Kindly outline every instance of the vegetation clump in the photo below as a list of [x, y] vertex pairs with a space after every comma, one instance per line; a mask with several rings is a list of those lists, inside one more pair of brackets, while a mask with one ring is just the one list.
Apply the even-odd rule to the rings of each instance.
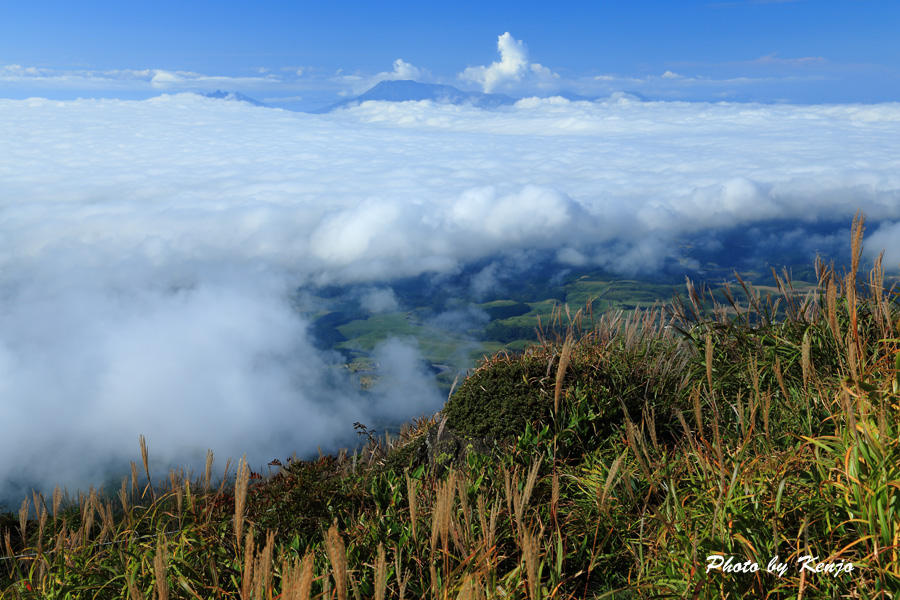
[[292, 460], [283, 465], [279, 460], [272, 463], [282, 467], [274, 477], [250, 487], [247, 502], [247, 518], [261, 530], [278, 532], [277, 540], [288, 542], [294, 540], [305, 545], [318, 539], [322, 524], [330, 522], [338, 511], [351, 516], [356, 511], [364, 509], [368, 498], [363, 487], [357, 486], [348, 478], [342, 478], [342, 467], [336, 457], [328, 455], [312, 461]]
[[547, 374], [547, 363], [542, 355], [527, 351], [524, 355], [514, 356], [503, 353], [485, 359], [481, 366], [471, 373], [445, 405], [442, 411], [452, 429], [462, 435], [485, 438], [507, 439], [521, 433], [527, 422], [543, 420], [550, 414], [550, 405], [543, 383], [550, 378]]

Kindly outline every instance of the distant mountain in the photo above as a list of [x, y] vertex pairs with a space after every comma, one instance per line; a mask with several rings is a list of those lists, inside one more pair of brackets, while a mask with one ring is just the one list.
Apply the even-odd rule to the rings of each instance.
[[482, 108], [495, 108], [501, 106], [514, 104], [518, 99], [501, 94], [491, 94], [463, 91], [449, 85], [420, 83], [410, 80], [394, 80], [381, 82], [359, 96], [327, 106], [314, 112], [319, 114], [330, 112], [337, 109], [357, 106], [364, 101], [379, 101], [396, 102], [429, 100], [441, 104], [470, 105]]
[[635, 101], [646, 102], [650, 100], [641, 93], [634, 91], [629, 91], [615, 92], [609, 96], [599, 97], [590, 97], [567, 91], [560, 92], [551, 94], [554, 97], [561, 97], [573, 102], [585, 101], [590, 102], [600, 101], [608, 99], [619, 98], [626, 98]]
[[268, 105], [238, 92], [229, 92], [218, 90], [214, 92], [206, 93], [199, 93], [204, 97], [223, 100], [245, 102], [256, 106], [269, 108]]
[[572, 102], [585, 101], [592, 102], [597, 98], [589, 97], [585, 96], [571, 92], [564, 91], [560, 92], [551, 94], [552, 97], [561, 97], [566, 99]]
[[636, 91], [627, 91], [627, 90], [623, 93], [632, 97], [641, 102], [647, 102], [651, 100], [648, 97]]

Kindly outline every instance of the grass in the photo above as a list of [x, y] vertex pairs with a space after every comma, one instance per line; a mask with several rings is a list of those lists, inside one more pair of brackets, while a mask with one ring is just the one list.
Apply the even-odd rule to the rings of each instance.
[[[120, 490], [27, 498], [20, 513], [0, 520], [4, 560], [0, 561], [1, 598], [239, 598], [244, 599], [357, 598], [893, 598], [900, 587], [900, 296], [885, 285], [879, 260], [866, 279], [858, 279], [863, 220], [852, 229], [853, 252], [847, 273], [818, 263], [818, 285], [813, 290], [796, 290], [788, 277], [775, 272], [775, 291], [761, 291], [740, 280], [718, 295], [692, 283], [672, 304], [630, 313], [555, 310], [526, 353], [491, 355], [462, 384], [440, 415], [405, 425], [397, 435], [371, 436], [360, 453], [274, 463], [278, 474], [262, 478], [241, 461], [216, 484], [211, 475], [211, 458], [203, 475], [170, 472], [165, 485], [150, 486], [147, 445]], [[448, 427], [503, 438], [492, 456], [469, 455], [467, 464], [440, 477], [415, 459], [427, 430]], [[517, 422], [502, 417], [504, 408], [516, 408]]]

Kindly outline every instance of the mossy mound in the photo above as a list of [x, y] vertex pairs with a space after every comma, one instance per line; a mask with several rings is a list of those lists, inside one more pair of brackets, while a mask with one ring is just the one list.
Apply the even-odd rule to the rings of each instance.
[[548, 379], [548, 358], [538, 352], [515, 357], [503, 354], [487, 359], [480, 367], [470, 374], [457, 391], [447, 402], [442, 411], [449, 427], [459, 435], [476, 438], [491, 438], [502, 440], [517, 436], [523, 431], [526, 423], [542, 420], [549, 417], [552, 407], [552, 397], [545, 389], [545, 384]]

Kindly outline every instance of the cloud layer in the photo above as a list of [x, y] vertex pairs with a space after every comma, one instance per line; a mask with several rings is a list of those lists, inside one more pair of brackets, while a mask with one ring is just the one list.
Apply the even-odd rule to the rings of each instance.
[[409, 417], [438, 408], [440, 399], [419, 366], [417, 349], [400, 340], [378, 349], [385, 384], [370, 397], [358, 393], [329, 353], [314, 349], [292, 291], [316, 284], [358, 285], [360, 301], [374, 311], [397, 309], [390, 279], [427, 273], [456, 273], [468, 262], [538, 249], [557, 253], [561, 265], [597, 264], [627, 272], [653, 269], [686, 239], [701, 239], [711, 231], [792, 223], [800, 229], [823, 222], [848, 222], [859, 207], [881, 226], [866, 246], [887, 247], [890, 265], [900, 258], [900, 105], [773, 106], [726, 104], [641, 103], [622, 98], [593, 104], [531, 99], [497, 112], [428, 103], [369, 103], [328, 115], [306, 115], [178, 94], [145, 101], [0, 101], [0, 191], [0, 389], [11, 434], [0, 436], [0, 490], [37, 482], [83, 485], [135, 456], [137, 435], [143, 432], [161, 463], [201, 456], [208, 446], [224, 457], [249, 452], [253, 465], [343, 439], [353, 421]]

